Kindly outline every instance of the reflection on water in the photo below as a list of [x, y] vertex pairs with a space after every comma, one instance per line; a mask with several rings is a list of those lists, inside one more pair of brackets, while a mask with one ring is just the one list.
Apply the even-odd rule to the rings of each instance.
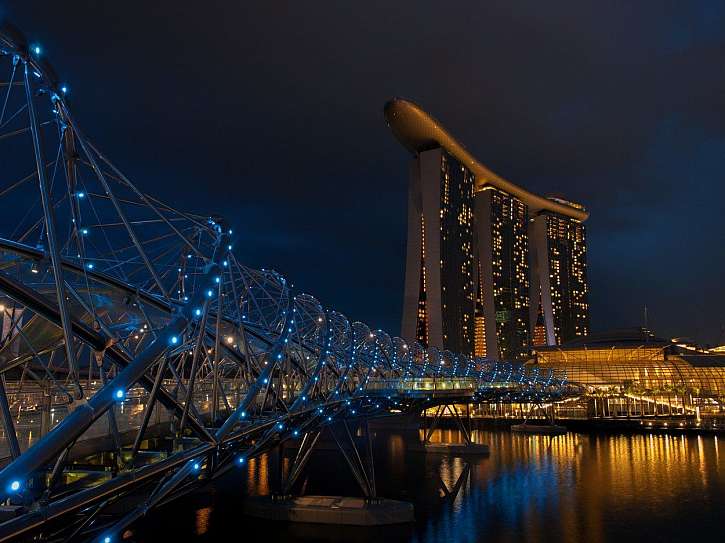
[[[502, 431], [473, 431], [475, 441], [490, 444], [491, 456], [466, 459], [454, 456], [428, 455], [410, 450], [417, 436], [379, 433], [376, 438], [376, 468], [378, 491], [383, 496], [415, 502], [417, 522], [413, 525], [368, 529], [264, 522], [239, 516], [240, 503], [245, 494], [267, 494], [275, 487], [278, 458], [275, 453], [251, 460], [248, 467], [220, 482], [203, 494], [185, 499], [153, 514], [134, 533], [139, 541], [157, 541], [161, 534], [173, 540], [228, 541], [226, 535], [231, 526], [244, 526], [244, 534], [289, 541], [369, 541], [373, 539], [413, 543], [495, 541], [559, 542], [647, 541], [678, 541], [711, 533], [718, 541], [720, 509], [725, 502], [725, 462], [721, 440], [714, 436], [569, 434], [556, 437], [517, 435]], [[319, 450], [314, 453], [304, 478], [308, 494], [360, 494], [341, 456], [333, 450]], [[195, 526], [164, 522], [164, 518], [186, 518], [179, 511], [195, 512]], [[454, 429], [434, 433], [433, 441], [460, 441], [460, 437]], [[460, 492], [449, 494], [458, 485]]]
[[201, 535], [205, 534], [208, 530], [209, 520], [212, 509], [211, 507], [201, 507], [196, 510], [196, 514], [195, 535]]
[[249, 460], [249, 465], [247, 469], [247, 492], [254, 495], [267, 495], [271, 494], [269, 486], [270, 480], [269, 469], [270, 455], [266, 454]]

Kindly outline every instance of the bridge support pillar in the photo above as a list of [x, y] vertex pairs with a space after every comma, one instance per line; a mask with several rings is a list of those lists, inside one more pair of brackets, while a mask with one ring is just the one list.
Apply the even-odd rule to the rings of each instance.
[[[458, 412], [454, 404], [441, 404], [435, 408], [436, 410], [428, 428], [424, 428], [423, 450], [427, 452], [438, 453], [447, 453], [472, 454], [485, 455], [489, 454], [489, 449], [488, 445], [475, 443], [472, 438], [470, 415], [467, 404], [465, 421]], [[442, 419], [448, 413], [450, 417], [455, 423], [463, 439], [463, 443], [431, 442], [434, 432], [439, 426]]]
[[282, 454], [280, 449], [279, 471], [280, 475], [279, 493], [271, 496], [252, 497], [244, 501], [245, 513], [254, 517], [280, 521], [365, 526], [374, 526], [412, 522], [414, 518], [414, 509], [411, 503], [380, 498], [377, 493], [373, 454], [373, 439], [367, 420], [362, 420], [360, 427], [364, 436], [356, 436], [347, 421], [325, 427], [336, 446], [343, 456], [362, 492], [364, 497], [320, 496], [292, 496], [293, 487], [303, 471], [321, 435], [322, 429], [304, 434], [292, 462], [284, 475]]
[[283, 455], [280, 449], [280, 476], [281, 480], [280, 489], [280, 497], [287, 498], [291, 496], [292, 488], [303, 471], [320, 436], [321, 430], [305, 433], [301, 441], [294, 459], [287, 472], [286, 478], [284, 477], [283, 470]]

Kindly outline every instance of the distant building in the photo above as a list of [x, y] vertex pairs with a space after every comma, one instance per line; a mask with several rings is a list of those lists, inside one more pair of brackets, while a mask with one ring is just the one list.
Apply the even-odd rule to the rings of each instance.
[[497, 359], [525, 359], [537, 338], [551, 345], [589, 332], [586, 268], [586, 239], [582, 222], [589, 216], [583, 207], [561, 199], [540, 197], [496, 175], [481, 164], [430, 116], [412, 102], [396, 99], [385, 105], [385, 117], [395, 136], [415, 156], [411, 162], [408, 208], [408, 237], [402, 331], [403, 338], [455, 352]]
[[725, 412], [725, 355], [687, 348], [656, 336], [647, 329], [635, 328], [588, 335], [557, 346], [536, 347], [534, 361], [542, 371], [549, 369], [565, 372], [569, 381], [585, 386], [600, 401], [582, 400], [590, 403], [588, 417], [635, 417], [659, 415], [720, 416]]

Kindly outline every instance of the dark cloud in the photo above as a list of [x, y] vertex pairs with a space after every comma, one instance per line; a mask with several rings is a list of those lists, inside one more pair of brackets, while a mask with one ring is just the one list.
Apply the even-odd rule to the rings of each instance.
[[724, 234], [725, 108], [725, 13], [723, 2], [487, 2], [478, 4], [427, 2], [183, 2], [179, 1], [67, 2], [6, 2], [5, 14], [45, 46], [57, 69], [70, 83], [76, 114], [86, 131], [144, 189], [187, 209], [225, 214], [236, 227], [242, 259], [251, 265], [277, 268], [301, 287], [351, 316], [397, 332], [402, 294], [407, 156], [383, 124], [382, 105], [393, 94], [414, 99], [451, 129], [478, 157], [502, 175], [537, 192], [562, 194], [588, 205], [593, 322], [595, 329], [640, 324], [645, 303], [652, 323], [663, 335], [692, 335], [707, 342], [725, 342]]

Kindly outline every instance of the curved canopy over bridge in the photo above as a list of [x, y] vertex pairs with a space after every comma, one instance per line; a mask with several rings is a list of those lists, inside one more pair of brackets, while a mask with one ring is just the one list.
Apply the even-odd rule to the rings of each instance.
[[[571, 392], [564, 375], [468, 357], [410, 344], [322, 306], [312, 295], [296, 292], [276, 271], [248, 269], [234, 257], [234, 235], [222, 218], [183, 212], [150, 196], [131, 180], [82, 132], [68, 104], [66, 87], [48, 62], [45, 51], [30, 42], [16, 29], [6, 25], [0, 32], [0, 204], [0, 315], [3, 325], [0, 341], [0, 413], [6, 446], [0, 449], [0, 499], [18, 507], [16, 516], [0, 525], [0, 542], [42, 527], [44, 538], [94, 533], [95, 521], [109, 504], [133, 492], [144, 496], [139, 505], [114, 524], [95, 533], [104, 541], [113, 541], [124, 527], [152, 508], [218, 476], [273, 446], [343, 420], [384, 416], [392, 411], [421, 410], [441, 399], [471, 401], [489, 398], [546, 400]], [[112, 453], [100, 471], [79, 468], [83, 459], [98, 449]], [[52, 530], [50, 521], [63, 517], [71, 519]]]

